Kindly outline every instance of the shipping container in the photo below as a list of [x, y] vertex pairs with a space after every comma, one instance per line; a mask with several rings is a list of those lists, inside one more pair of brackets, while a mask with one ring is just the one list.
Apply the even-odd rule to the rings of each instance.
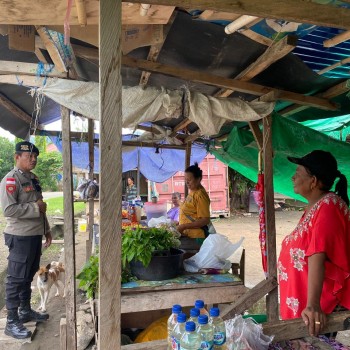
[[[230, 215], [229, 202], [228, 175], [228, 170], [227, 166], [218, 160], [212, 155], [207, 155], [199, 165], [203, 172], [202, 184], [208, 193], [211, 203], [210, 212], [212, 217], [221, 217], [219, 216], [227, 217]], [[156, 192], [160, 201], [167, 201], [169, 210], [171, 206], [171, 196], [173, 192], [177, 192], [181, 193], [182, 201], [184, 198], [185, 183], [184, 176], [184, 172], [177, 172], [173, 177], [162, 183], [155, 183]]]

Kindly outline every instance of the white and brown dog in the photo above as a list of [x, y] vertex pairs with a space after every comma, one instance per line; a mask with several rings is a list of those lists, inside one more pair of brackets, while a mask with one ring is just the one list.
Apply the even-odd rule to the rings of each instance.
[[65, 297], [65, 270], [63, 264], [60, 262], [53, 261], [45, 267], [40, 267], [38, 273], [37, 282], [37, 286], [39, 290], [41, 298], [41, 302], [38, 310], [45, 312], [46, 310], [46, 306], [50, 290], [54, 283], [57, 289], [55, 296], [59, 296], [60, 294], [58, 280], [63, 284], [63, 297]]

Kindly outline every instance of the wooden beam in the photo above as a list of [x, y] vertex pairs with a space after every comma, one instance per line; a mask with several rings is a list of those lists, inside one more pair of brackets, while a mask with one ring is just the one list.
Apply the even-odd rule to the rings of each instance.
[[334, 64], [327, 67], [323, 69], [318, 71], [317, 73], [320, 75], [321, 75], [340, 66], [342, 66], [350, 62], [350, 57], [349, 57], [334, 63]]
[[255, 140], [258, 146], [259, 150], [262, 150], [263, 148], [263, 135], [259, 127], [260, 121], [251, 121], [253, 122], [248, 122], [250, 128], [253, 134]]
[[55, 68], [60, 72], [68, 72], [68, 70], [55, 44], [52, 40], [45, 27], [41, 26], [36, 26], [36, 29], [43, 43], [51, 58], [55, 65]]
[[[189, 141], [187, 144], [186, 142], [185, 159], [185, 169], [186, 169], [190, 166], [191, 152], [191, 144]], [[185, 200], [188, 194], [188, 188], [184, 183], [185, 188], [184, 189], [184, 194]]]
[[277, 288], [278, 284], [276, 279], [270, 278], [260, 282], [256, 286], [249, 290], [240, 297], [232, 304], [226, 307], [220, 316], [225, 320], [232, 318], [237, 314], [240, 314], [254, 305], [258, 301], [264, 297], [268, 293]]
[[[274, 342], [285, 340], [295, 339], [307, 336], [309, 335], [304, 321], [300, 318], [296, 319], [281, 321], [275, 321], [272, 323], [268, 322], [262, 324], [263, 328], [263, 333], [267, 335], [274, 335]], [[327, 322], [325, 327], [322, 331], [322, 334], [328, 333], [332, 333], [338, 331], [345, 330], [344, 321], [350, 317], [350, 311], [346, 311], [342, 312], [337, 312], [327, 315]]]
[[[163, 42], [155, 45], [152, 45], [148, 54], [147, 60], [156, 62], [167, 36], [174, 21], [176, 17], [178, 11], [174, 11], [170, 18], [168, 23], [164, 26], [163, 27]], [[140, 82], [139, 83], [143, 88], [147, 85], [149, 78], [151, 74], [150, 72], [143, 71], [141, 74]]]
[[[297, 37], [293, 35], [289, 35], [278, 41], [271, 45], [273, 46], [268, 47], [266, 51], [254, 62], [241, 72], [234, 78], [242, 81], [248, 81], [266, 69], [271, 65], [288, 54], [296, 47], [297, 43]], [[223, 89], [218, 92], [213, 96], [218, 97], [226, 97], [232, 94], [235, 91], [228, 89]]]
[[76, 274], [75, 261], [75, 245], [74, 222], [73, 192], [72, 169], [72, 157], [70, 137], [70, 111], [65, 107], [61, 106], [62, 132], [62, 139], [63, 174], [64, 218], [64, 239], [65, 269], [66, 301], [66, 331], [67, 339], [66, 343], [67, 349], [75, 350], [77, 347], [76, 312], [76, 287], [75, 278]]
[[178, 145], [160, 144], [152, 142], [148, 142], [132, 141], [122, 141], [122, 145], [125, 146], [142, 147], [146, 147], [164, 149], [180, 149], [184, 150], [186, 146], [184, 145]]
[[164, 340], [159, 340], [148, 342], [131, 344], [129, 345], [125, 345], [120, 348], [123, 350], [162, 350], [167, 349], [167, 341], [166, 339]]
[[83, 0], [75, 0], [75, 4], [77, 11], [78, 17], [78, 21], [80, 25], [80, 26], [85, 27], [87, 24], [87, 18], [86, 14], [85, 1]]
[[206, 73], [162, 64], [145, 60], [137, 59], [127, 56], [123, 56], [122, 61], [123, 65], [144, 70], [146, 70], [180, 78], [186, 80], [229, 89], [260, 96], [272, 91], [278, 92], [281, 100], [290, 101], [299, 104], [312, 106], [318, 108], [330, 110], [335, 110], [337, 109], [335, 105], [326, 100], [311, 96], [307, 96], [288, 91], [280, 90], [247, 82], [211, 75]]
[[247, 29], [242, 31], [239, 33], [257, 42], [266, 46], [270, 46], [273, 42], [274, 41], [270, 39], [249, 29]]
[[45, 57], [41, 51], [41, 49], [37, 48], [36, 47], [34, 52], [37, 57], [40, 63], [41, 62], [45, 64], [47, 64], [48, 63]]
[[121, 226], [122, 170], [122, 93], [121, 70], [121, 19], [122, 3], [118, 1], [99, 1], [100, 29], [100, 72], [99, 77], [100, 87], [100, 231], [99, 264], [99, 288], [98, 349], [112, 349], [119, 350], [121, 342], [121, 326], [120, 322], [121, 308]]
[[175, 137], [177, 134], [177, 132], [187, 127], [192, 121], [187, 118], [186, 118], [183, 120], [173, 128], [173, 130], [170, 134], [169, 136], [171, 137]]
[[[331, 99], [344, 93], [350, 90], [350, 79], [347, 80], [330, 88], [326, 91], [321, 93], [316, 94], [315, 96], [322, 98]], [[292, 105], [288, 107], [287, 107], [281, 111], [277, 112], [282, 115], [286, 117], [302, 111], [310, 107], [308, 106], [304, 106]]]
[[326, 40], [323, 42], [323, 46], [328, 48], [331, 47], [338, 45], [338, 44], [348, 40], [350, 39], [350, 31], [344, 31], [344, 32], [338, 35], [337, 35], [330, 39]]
[[[88, 137], [89, 159], [89, 180], [92, 181], [94, 180], [94, 166], [95, 162], [94, 155], [94, 122], [92, 119], [88, 119]], [[94, 217], [94, 198], [90, 198], [88, 204], [89, 202], [89, 214], [88, 218], [89, 238], [86, 242], [86, 251], [87, 255], [85, 260], [88, 261], [91, 255], [92, 251], [92, 244], [94, 237], [93, 233]]]
[[[11, 61], [0, 61], [0, 75], [13, 74], [22, 74], [36, 76], [37, 72], [38, 64], [32, 63], [19, 62]], [[51, 66], [44, 67], [46, 73], [41, 75], [42, 76], [54, 77], [61, 78], [66, 78], [66, 73], [62, 73], [55, 68]]]
[[[292, 22], [298, 22], [312, 24], [320, 26], [350, 29], [350, 10], [346, 8], [340, 8], [335, 6], [319, 4], [311, 2], [306, 2], [302, 0], [262, 0], [257, 2], [256, 0], [233, 0], [235, 1], [219, 0], [214, 1], [206, 0], [151, 0], [146, 3], [153, 4], [158, 4], [170, 6], [177, 6], [183, 8], [194, 8], [202, 10], [210, 10], [226, 12], [230, 12], [243, 15], [246, 14], [264, 18], [283, 19]], [[131, 3], [136, 3], [140, 0], [130, 0]]]
[[[35, 128], [34, 124], [34, 120], [32, 119], [31, 115], [28, 114], [15, 104], [7, 97], [4, 94], [0, 93], [0, 105], [7, 109], [9, 111], [16, 117], [20, 119], [25, 122], [34, 129]], [[36, 129], [41, 130], [42, 126], [40, 124], [36, 126]]]
[[[277, 281], [277, 268], [276, 245], [276, 233], [275, 216], [274, 199], [273, 176], [273, 159], [272, 136], [272, 127], [271, 129], [272, 120], [271, 115], [267, 117], [263, 118], [263, 156], [264, 178], [264, 190], [266, 230], [266, 243], [267, 259], [268, 277]], [[275, 321], [279, 319], [278, 291], [277, 287], [267, 295], [266, 302], [266, 308], [269, 321]]]

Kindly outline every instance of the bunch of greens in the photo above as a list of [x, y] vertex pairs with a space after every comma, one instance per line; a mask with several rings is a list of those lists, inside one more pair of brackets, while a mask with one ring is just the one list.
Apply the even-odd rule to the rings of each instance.
[[81, 271], [76, 278], [80, 280], [79, 287], [83, 289], [86, 293], [87, 298], [91, 299], [95, 298], [96, 293], [98, 292], [99, 278], [99, 259], [98, 255], [92, 255], [89, 260], [84, 266]]
[[133, 260], [141, 262], [146, 268], [149, 264], [154, 252], [162, 250], [168, 250], [171, 248], [176, 248], [180, 246], [180, 241], [176, 232], [165, 228], [139, 228], [133, 229], [127, 228], [122, 237], [122, 264], [125, 268], [129, 262]]

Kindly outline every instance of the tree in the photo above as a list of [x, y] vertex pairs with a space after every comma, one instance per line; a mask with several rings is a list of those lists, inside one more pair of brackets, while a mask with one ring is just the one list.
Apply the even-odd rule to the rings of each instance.
[[0, 181], [14, 166], [14, 155], [15, 151], [14, 146], [14, 142], [11, 141], [6, 138], [2, 137], [0, 137]]

